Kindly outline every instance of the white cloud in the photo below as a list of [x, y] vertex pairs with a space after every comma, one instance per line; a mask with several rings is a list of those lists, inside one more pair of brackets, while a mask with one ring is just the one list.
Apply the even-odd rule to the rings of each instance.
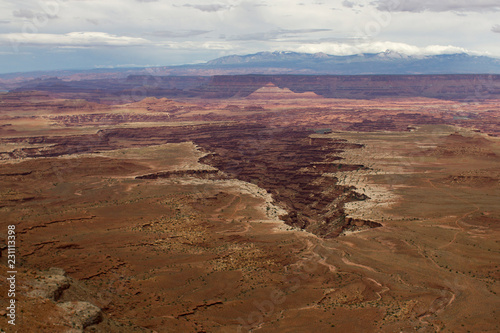
[[137, 46], [150, 44], [151, 42], [146, 39], [126, 36], [121, 36], [110, 34], [103, 32], [71, 32], [66, 34], [26, 33], [16, 33], [0, 34], [0, 45], [8, 45], [13, 43], [30, 45], [35, 46], [51, 46], [74, 47], [85, 47], [108, 46], [112, 46], [116, 47], [121, 46]]
[[322, 52], [334, 55], [349, 55], [365, 53], [378, 53], [390, 51], [406, 55], [421, 56], [443, 54], [468, 53], [468, 50], [463, 48], [450, 45], [433, 45], [422, 47], [420, 47], [404, 43], [398, 43], [386, 41], [379, 41], [375, 42], [363, 42], [354, 44], [342, 43], [307, 44], [296, 47], [294, 51], [309, 53], [315, 53]]
[[500, 33], [500, 24], [498, 24], [494, 26], [491, 28], [491, 31], [496, 33]]
[[500, 0], [375, 0], [374, 3], [379, 10], [386, 11], [398, 11], [417, 12], [432, 11], [436, 12], [453, 11], [466, 12], [474, 11], [478, 12], [495, 11], [500, 10]]

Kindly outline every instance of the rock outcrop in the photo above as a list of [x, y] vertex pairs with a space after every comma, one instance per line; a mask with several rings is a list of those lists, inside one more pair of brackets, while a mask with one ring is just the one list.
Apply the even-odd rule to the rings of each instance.
[[58, 305], [61, 310], [65, 312], [64, 316], [72, 325], [74, 327], [78, 329], [83, 329], [89, 326], [97, 324], [102, 321], [102, 314], [101, 309], [90, 303], [86, 302], [76, 301], [70, 302], [65, 302]]
[[40, 297], [49, 299], [53, 301], [57, 301], [62, 295], [63, 291], [70, 287], [70, 282], [64, 270], [59, 268], [50, 268], [47, 272], [43, 272], [42, 275], [38, 277], [32, 282], [33, 290], [29, 292], [29, 296], [36, 297]]
[[294, 99], [305, 98], [309, 99], [322, 98], [322, 97], [313, 92], [296, 93], [287, 88], [280, 88], [272, 83], [268, 83], [263, 87], [258, 89], [248, 96], [247, 99], [261, 99], [265, 100], [280, 99]]

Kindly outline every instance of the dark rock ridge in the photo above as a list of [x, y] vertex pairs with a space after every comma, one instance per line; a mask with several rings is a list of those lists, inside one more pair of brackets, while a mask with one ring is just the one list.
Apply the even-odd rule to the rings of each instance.
[[116, 104], [142, 100], [146, 96], [173, 98], [188, 97], [215, 98], [231, 98], [246, 97], [266, 85], [272, 84], [282, 89], [288, 88], [295, 93], [311, 92], [326, 98], [338, 98], [369, 99], [389, 97], [423, 97], [472, 102], [489, 99], [500, 99], [500, 75], [458, 74], [456, 75], [357, 75], [353, 76], [335, 75], [227, 75], [208, 77], [192, 77], [188, 76], [168, 77], [146, 76], [131, 76], [125, 79], [62, 81], [58, 79], [39, 80], [26, 83], [14, 91], [38, 90], [62, 95], [67, 98], [83, 98], [96, 102]]
[[218, 98], [246, 97], [258, 89], [270, 83], [280, 88], [287, 88], [296, 93], [312, 92], [327, 98], [339, 98], [370, 99], [384, 97], [422, 97], [471, 101], [496, 98], [500, 98], [500, 75], [368, 75], [350, 76], [328, 75], [245, 75], [243, 76], [216, 76], [207, 84], [193, 91], [198, 96]]
[[135, 179], [151, 179], [168, 178], [182, 176], [192, 176], [201, 177], [201, 178], [216, 174], [218, 173], [218, 170], [210, 170], [203, 169], [199, 170], [181, 170], [161, 172], [150, 174], [135, 177]]

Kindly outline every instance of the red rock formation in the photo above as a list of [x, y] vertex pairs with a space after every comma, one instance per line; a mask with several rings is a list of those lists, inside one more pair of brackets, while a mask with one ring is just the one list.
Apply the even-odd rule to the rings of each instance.
[[268, 83], [263, 87], [258, 89], [247, 97], [247, 99], [261, 99], [265, 100], [280, 99], [287, 99], [308, 98], [308, 99], [323, 98], [313, 92], [295, 93], [287, 88], [282, 88], [284, 89], [278, 87], [272, 83]]

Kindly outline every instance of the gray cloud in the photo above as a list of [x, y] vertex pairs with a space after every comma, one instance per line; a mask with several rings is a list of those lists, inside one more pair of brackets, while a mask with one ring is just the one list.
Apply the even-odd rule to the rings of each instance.
[[99, 20], [95, 19], [86, 19], [86, 21], [94, 25], [99, 25]]
[[0, 20], [0, 24], [9, 24], [10, 22], [11, 21], [5, 20]]
[[[342, 0], [334, 1], [322, 0], [323, 6], [314, 4], [317, 0], [278, 1], [274, 0], [195, 0], [146, 2], [148, 0], [110, 0], [106, 1], [84, 0], [60, 0], [56, 1], [22, 0], [2, 2], [3, 15], [0, 19], [0, 51], [10, 51], [15, 40], [21, 52], [31, 52], [30, 56], [2, 56], [0, 71], [44, 69], [58, 67], [70, 68], [99, 64], [157, 63], [166, 65], [209, 60], [229, 53], [248, 54], [264, 51], [284, 50], [336, 54], [375, 53], [391, 49], [404, 54], [430, 54], [471, 51], [500, 57], [500, 22], [497, 17], [500, 12], [500, 0]], [[47, 15], [59, 15], [58, 20], [50, 20], [50, 25], [38, 27], [39, 33], [27, 34], [20, 29], [23, 23], [45, 24]], [[385, 22], [387, 12], [381, 12], [377, 9], [406, 11], [404, 15]], [[380, 33], [367, 33], [370, 23], [380, 19]], [[53, 1], [59, 3], [59, 11], [52, 5]], [[47, 3], [49, 10], [41, 8], [41, 3]], [[61, 50], [73, 52], [69, 58]], [[397, 9], [390, 3], [401, 3]], [[435, 19], [442, 12], [449, 15], [440, 15], [441, 19]], [[334, 12], [329, 7], [337, 7]]]
[[290, 40], [290, 42], [294, 42], [304, 44], [314, 44], [335, 43], [352, 44], [364, 42], [364, 38], [354, 37], [328, 37], [330, 38], [309, 39], [305, 39], [305, 38], [294, 40]]
[[135, 0], [138, 2], [157, 2], [160, 0]]
[[232, 8], [233, 7], [229, 5], [217, 4], [198, 5], [194, 4], [185, 4], [184, 7], [189, 7], [197, 9], [204, 12], [215, 12]]
[[261, 32], [246, 34], [227, 37], [226, 39], [228, 40], [251, 41], [249, 40], [260, 41], [274, 40], [280, 38], [286, 38], [295, 37], [298, 35], [312, 33], [331, 31], [331, 29], [293, 29], [295, 30], [279, 29], [281, 30], [276, 30], [265, 32]]
[[50, 15], [44, 12], [42, 12], [36, 13], [29, 9], [23, 8], [22, 9], [14, 10], [12, 13], [14, 17], [29, 19], [32, 19], [36, 17], [40, 18], [41, 17], [46, 17], [50, 19], [54, 19], [58, 17], [55, 15]]
[[35, 14], [29, 9], [25, 9], [24, 8], [17, 10], [13, 11], [13, 16], [15, 17], [31, 19], [33, 18]]
[[210, 30], [188, 30], [186, 31], [156, 31], [148, 33], [145, 34], [147, 35], [156, 37], [171, 38], [184, 38], [197, 36], [211, 32]]
[[500, 10], [500, 0], [476, 0], [472, 1], [460, 0], [376, 0], [371, 3], [376, 6], [378, 10], [385, 11], [416, 12], [430, 11], [435, 12], [455, 11], [462, 12], [479, 12], [496, 11]]
[[348, 0], [344, 0], [342, 3], [343, 6], [349, 8], [353, 8], [356, 4], [353, 2]]

